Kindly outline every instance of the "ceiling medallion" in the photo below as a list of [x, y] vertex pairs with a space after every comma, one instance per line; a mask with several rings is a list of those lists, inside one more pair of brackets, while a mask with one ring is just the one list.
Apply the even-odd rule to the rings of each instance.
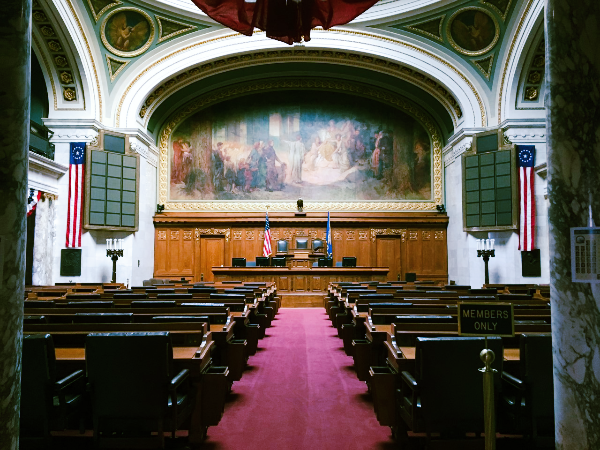
[[477, 56], [485, 54], [495, 46], [499, 39], [500, 33], [500, 29], [498, 21], [494, 16], [484, 9], [477, 7], [468, 7], [456, 11], [449, 19], [446, 30], [447, 39], [450, 44], [456, 51], [469, 56]]
[[154, 39], [155, 31], [155, 26], [151, 17], [144, 11], [140, 9], [131, 7], [125, 7], [114, 10], [107, 15], [103, 21], [101, 27], [101, 38], [104, 45], [109, 51], [118, 56], [125, 57], [134, 57], [142, 54], [150, 47]]

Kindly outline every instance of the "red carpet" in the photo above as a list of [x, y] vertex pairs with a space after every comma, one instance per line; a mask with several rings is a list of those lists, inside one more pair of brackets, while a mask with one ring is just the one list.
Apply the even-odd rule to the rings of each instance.
[[301, 449], [318, 450], [341, 449], [395, 449], [389, 428], [378, 425], [366, 385], [358, 380], [352, 366], [352, 358], [345, 355], [342, 345], [322, 308], [297, 309], [299, 308], [280, 309], [272, 327], [267, 330], [267, 336], [259, 342], [259, 351], [249, 359], [249, 366], [241, 380], [235, 383], [223, 417], [218, 426], [209, 428], [203, 448], [224, 450], [233, 449], [264, 450]]

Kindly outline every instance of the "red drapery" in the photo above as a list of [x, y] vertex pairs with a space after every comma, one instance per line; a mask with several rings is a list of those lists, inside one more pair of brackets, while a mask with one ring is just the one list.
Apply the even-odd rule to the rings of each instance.
[[326, 29], [349, 22], [375, 4], [378, 0], [258, 0], [254, 1], [234, 0], [191, 0], [211, 18], [227, 27], [247, 36], [251, 36], [255, 27], [266, 32], [267, 37], [282, 41], [288, 44], [310, 40], [310, 30], [315, 27], [320, 26]]

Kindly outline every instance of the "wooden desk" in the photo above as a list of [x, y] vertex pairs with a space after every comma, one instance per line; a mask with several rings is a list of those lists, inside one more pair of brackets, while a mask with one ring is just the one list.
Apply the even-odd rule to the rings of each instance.
[[389, 270], [387, 267], [358, 267], [354, 268], [342, 267], [321, 268], [317, 267], [298, 268], [282, 267], [213, 267], [212, 271], [216, 282], [235, 280], [243, 281], [263, 281], [276, 283], [278, 294], [281, 298], [283, 307], [298, 307], [321, 306], [330, 282], [343, 281], [386, 281]]
[[[85, 361], [85, 348], [55, 348], [56, 361]], [[177, 360], [182, 360], [193, 359], [199, 349], [198, 347], [173, 347], [173, 358]]]
[[[504, 354], [504, 361], [518, 361], [520, 358], [520, 350], [517, 348], [504, 348], [503, 352]], [[415, 360], [415, 347], [399, 347], [406, 359], [410, 359]]]

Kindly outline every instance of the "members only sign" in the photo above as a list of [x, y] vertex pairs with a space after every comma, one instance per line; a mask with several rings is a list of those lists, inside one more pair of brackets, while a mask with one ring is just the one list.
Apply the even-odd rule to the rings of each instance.
[[480, 303], [458, 302], [458, 316], [459, 314], [458, 327], [459, 335], [464, 336], [495, 336], [510, 337], [514, 336], [514, 313], [512, 303]]

